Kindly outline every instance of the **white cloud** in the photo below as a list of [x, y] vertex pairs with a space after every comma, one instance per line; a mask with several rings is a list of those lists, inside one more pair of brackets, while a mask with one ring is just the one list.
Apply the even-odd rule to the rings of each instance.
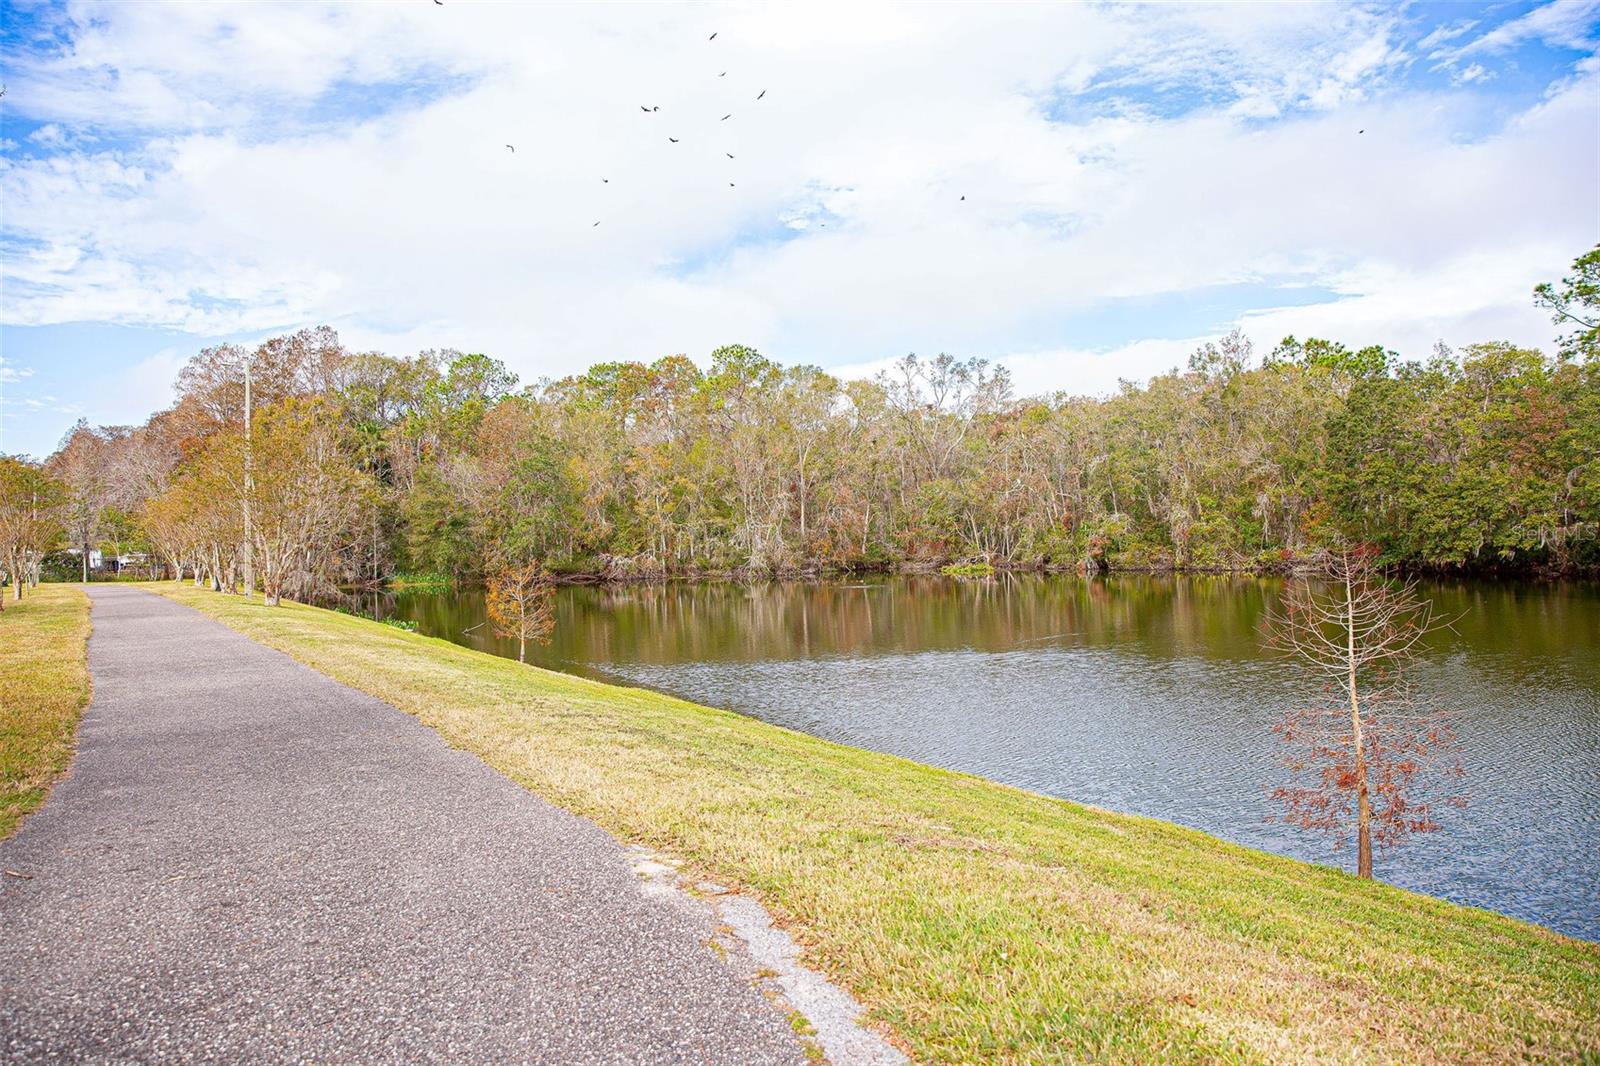
[[33, 374], [33, 369], [29, 367], [12, 365], [3, 355], [0, 355], [0, 383], [10, 383], [17, 382]]
[[1600, 0], [1552, 0], [1552, 2], [1534, 8], [1518, 18], [1503, 23], [1460, 46], [1443, 52], [1444, 58], [1457, 59], [1470, 55], [1501, 53], [1526, 41], [1533, 40], [1568, 49], [1589, 50], [1597, 46], [1596, 24], [1600, 19]]
[[14, 438], [15, 434], [11, 430], [11, 425], [15, 423], [17, 412], [44, 406], [32, 397], [18, 395], [15, 386], [34, 375], [33, 367], [19, 365], [0, 354], [0, 455], [9, 454], [8, 436]]
[[[209, 336], [331, 322], [354, 344], [400, 351], [444, 345], [499, 355], [528, 377], [568, 372], [596, 359], [704, 352], [728, 340], [754, 342], [784, 360], [857, 367], [911, 349], [1004, 357], [1027, 392], [1087, 382], [1090, 392], [1179, 363], [1200, 338], [1136, 340], [1097, 353], [1078, 338], [1108, 303], [1230, 284], [1295, 282], [1334, 289], [1336, 303], [1251, 315], [1260, 342], [1280, 330], [1407, 345], [1503, 336], [1549, 341], [1526, 295], [1600, 235], [1596, 71], [1588, 70], [1488, 137], [1478, 136], [1480, 106], [1462, 95], [1391, 90], [1386, 79], [1410, 57], [1394, 15], [1357, 8], [1286, 5], [1195, 8], [886, 6], [614, 9], [415, 4], [336, 6], [119, 5], [83, 13], [68, 56], [21, 64], [14, 90], [34, 118], [127, 145], [0, 162], [8, 227], [25, 239], [7, 263], [6, 321], [31, 324], [91, 320], [160, 325]], [[334, 122], [323, 112], [330, 93], [349, 106], [399, 84], [429, 89], [431, 102]], [[1166, 118], [1153, 92], [1204, 92], [1212, 102]], [[1577, 17], [1569, 6], [1520, 32], [1559, 36]], [[1437, 33], [1436, 48], [1472, 33], [1466, 25]], [[1146, 337], [1171, 337], [1172, 325], [1151, 320]], [[1121, 110], [1090, 104], [1125, 96]]]
[[27, 138], [31, 142], [46, 147], [60, 146], [66, 142], [66, 137], [59, 125], [54, 123], [48, 123], [39, 127], [30, 133]]
[[1481, 23], [1476, 19], [1465, 19], [1453, 23], [1440, 25], [1417, 42], [1417, 48], [1421, 51], [1431, 53], [1440, 45], [1452, 40], [1456, 40], [1468, 33]]

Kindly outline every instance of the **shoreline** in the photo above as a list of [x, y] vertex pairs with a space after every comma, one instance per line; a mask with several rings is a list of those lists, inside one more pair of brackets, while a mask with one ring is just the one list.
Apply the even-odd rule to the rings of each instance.
[[[818, 582], [836, 578], [944, 577], [956, 581], [987, 581], [1006, 575], [1024, 575], [1110, 579], [1120, 576], [1172, 577], [1291, 578], [1304, 571], [1293, 566], [1273, 567], [1104, 567], [1093, 570], [1062, 566], [992, 563], [993, 575], [953, 575], [940, 572], [942, 567], [961, 564], [932, 562], [912, 564], [760, 570], [738, 569], [707, 569], [670, 572], [628, 573], [600, 570], [550, 571], [553, 584], [575, 586], [628, 586], [682, 584], [719, 584], [752, 585], [774, 582]], [[1394, 568], [1402, 576], [1444, 581], [1453, 580], [1538, 584], [1587, 583], [1600, 582], [1600, 571], [1577, 569], [1565, 572], [1508, 568]], [[350, 590], [370, 593], [445, 592], [483, 587], [480, 579], [405, 580], [402, 574], [349, 586]]]

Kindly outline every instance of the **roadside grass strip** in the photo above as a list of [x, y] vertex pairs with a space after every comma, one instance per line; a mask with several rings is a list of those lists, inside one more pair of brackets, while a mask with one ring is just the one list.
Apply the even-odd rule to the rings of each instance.
[[91, 694], [86, 655], [90, 623], [89, 599], [83, 591], [75, 586], [46, 584], [7, 604], [0, 616], [0, 840], [15, 831], [23, 817], [43, 803], [54, 780], [67, 769], [73, 754], [77, 725]]

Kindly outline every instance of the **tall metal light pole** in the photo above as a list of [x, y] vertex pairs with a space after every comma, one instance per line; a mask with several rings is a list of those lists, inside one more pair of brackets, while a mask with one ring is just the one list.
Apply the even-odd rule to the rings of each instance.
[[253, 500], [252, 388], [251, 373], [252, 356], [245, 356], [245, 415], [244, 500], [244, 594], [247, 600], [254, 594], [254, 552], [252, 514]]

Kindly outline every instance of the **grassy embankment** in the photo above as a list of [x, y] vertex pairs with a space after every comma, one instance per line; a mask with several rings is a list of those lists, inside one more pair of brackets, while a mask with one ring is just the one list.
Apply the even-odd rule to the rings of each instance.
[[185, 587], [165, 586], [164, 593], [404, 710], [537, 793], [633, 840], [677, 856], [693, 871], [754, 892], [806, 946], [810, 961], [849, 986], [919, 1059], [947, 1061], [1492, 1061], [1583, 1058], [1600, 1054], [1600, 949], [1530, 925], [1233, 845], [1164, 822], [1109, 813], [817, 739], [646, 691], [613, 687], [552, 673], [349, 616], [296, 605], [274, 609]]
[[88, 598], [80, 588], [50, 583], [28, 594], [19, 602], [8, 600], [0, 621], [0, 840], [11, 834], [23, 817], [43, 802], [53, 781], [70, 763], [78, 720], [89, 697], [90, 686], [86, 663], [86, 644], [90, 627]]

